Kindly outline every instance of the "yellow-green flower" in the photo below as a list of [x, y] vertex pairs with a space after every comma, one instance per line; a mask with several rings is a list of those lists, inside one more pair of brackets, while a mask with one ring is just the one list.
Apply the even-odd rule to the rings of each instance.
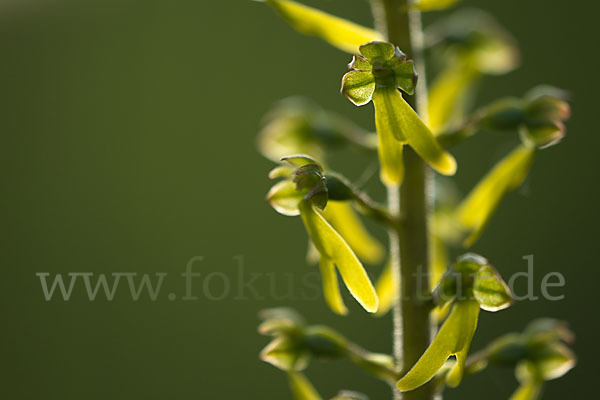
[[381, 167], [381, 179], [388, 186], [400, 185], [403, 177], [403, 164], [402, 157], [404, 145], [410, 145], [432, 168], [445, 175], [453, 175], [456, 171], [456, 161], [450, 154], [443, 150], [428, 127], [405, 100], [398, 88], [408, 94], [412, 94], [416, 85], [417, 77], [413, 64], [400, 49], [389, 43], [381, 42], [371, 42], [359, 47], [362, 56], [355, 56], [349, 66], [353, 70], [345, 74], [342, 81], [342, 92], [354, 105], [361, 106], [373, 101], [375, 109], [375, 119], [379, 140], [378, 148]]

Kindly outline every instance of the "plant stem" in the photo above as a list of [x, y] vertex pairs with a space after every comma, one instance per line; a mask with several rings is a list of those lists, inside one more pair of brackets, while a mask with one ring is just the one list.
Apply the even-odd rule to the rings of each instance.
[[[416, 362], [430, 344], [432, 327], [430, 322], [428, 306], [423, 302], [421, 295], [428, 287], [429, 258], [428, 253], [428, 216], [430, 207], [429, 184], [430, 169], [424, 162], [409, 146], [405, 146], [404, 152], [405, 174], [404, 180], [400, 188], [388, 187], [388, 206], [391, 214], [400, 218], [402, 222], [396, 230], [390, 230], [390, 253], [393, 277], [400, 289], [393, 310], [394, 336], [394, 353], [402, 373], [407, 372]], [[416, 92], [416, 100], [410, 99], [423, 119], [427, 120], [427, 91], [423, 50], [423, 35], [420, 12], [408, 10], [412, 0], [371, 0], [377, 29], [415, 61], [419, 79]], [[394, 398], [405, 400], [430, 400], [434, 398], [433, 385], [427, 384], [413, 391], [401, 393], [394, 387]]]

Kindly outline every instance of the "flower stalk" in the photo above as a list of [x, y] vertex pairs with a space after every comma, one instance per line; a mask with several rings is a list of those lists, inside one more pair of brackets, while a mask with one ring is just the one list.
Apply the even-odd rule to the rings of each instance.
[[[419, 300], [418, 294], [427, 289], [418, 286], [415, 277], [419, 268], [426, 274], [429, 268], [428, 251], [428, 234], [427, 230], [430, 205], [429, 181], [430, 169], [411, 147], [404, 149], [404, 178], [400, 187], [387, 186], [388, 207], [392, 215], [400, 217], [402, 221], [397, 230], [390, 229], [390, 257], [392, 268], [392, 278], [403, 293], [398, 293], [393, 306], [394, 342], [394, 355], [402, 372], [407, 372], [419, 359], [430, 343], [432, 327], [430, 320], [428, 307]], [[427, 100], [427, 87], [425, 81], [423, 47], [423, 35], [420, 12], [416, 10], [409, 10], [410, 0], [371, 0], [377, 30], [414, 60], [419, 78], [414, 97], [407, 99], [418, 111], [422, 119], [426, 120]], [[433, 385], [429, 384], [409, 392], [401, 393], [394, 386], [394, 398], [406, 400], [424, 400], [433, 399]]]

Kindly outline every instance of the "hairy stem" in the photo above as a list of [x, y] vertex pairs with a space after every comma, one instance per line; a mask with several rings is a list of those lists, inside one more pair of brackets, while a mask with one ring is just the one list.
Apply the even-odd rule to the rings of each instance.
[[[428, 217], [430, 205], [429, 169], [422, 159], [409, 147], [405, 146], [404, 154], [405, 172], [404, 181], [400, 187], [388, 187], [388, 206], [391, 214], [402, 221], [397, 230], [390, 229], [390, 255], [392, 264], [393, 278], [401, 289], [394, 304], [393, 312], [394, 334], [394, 354], [399, 364], [399, 368], [404, 374], [412, 367], [430, 344], [432, 327], [430, 322], [428, 305], [423, 302], [421, 294], [427, 290], [428, 280], [422, 278], [428, 276], [429, 269], [428, 250]], [[427, 88], [425, 80], [425, 68], [423, 52], [423, 35], [420, 12], [408, 10], [412, 0], [371, 0], [377, 29], [415, 61], [419, 79], [416, 92], [416, 99], [408, 99], [423, 119], [427, 120]], [[434, 398], [433, 385], [427, 384], [413, 391], [401, 393], [394, 387], [394, 398], [406, 400], [429, 400]]]

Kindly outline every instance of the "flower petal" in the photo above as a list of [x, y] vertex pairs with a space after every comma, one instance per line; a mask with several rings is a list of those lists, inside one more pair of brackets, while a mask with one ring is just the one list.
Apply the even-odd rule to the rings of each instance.
[[383, 316], [392, 308], [396, 296], [399, 291], [398, 285], [395, 284], [392, 273], [391, 263], [387, 262], [385, 267], [378, 280], [375, 287], [379, 300], [379, 307], [376, 314], [378, 316]]
[[332, 201], [330, 200], [322, 214], [346, 241], [359, 258], [365, 262], [373, 264], [380, 262], [385, 254], [384, 248], [368, 231], [349, 202]]
[[301, 201], [299, 205], [300, 213], [305, 226], [311, 239], [322, 256], [331, 260], [337, 267], [347, 288], [364, 309], [370, 312], [375, 312], [378, 307], [378, 299], [374, 288], [364, 268], [359, 260], [350, 247], [345, 241], [331, 226], [319, 212], [308, 201]]
[[343, 76], [341, 93], [354, 104], [358, 106], [364, 105], [370, 102], [375, 90], [375, 80], [371, 72], [361, 71], [350, 71]]
[[346, 315], [348, 311], [343, 301], [340, 290], [335, 266], [331, 260], [321, 255], [319, 263], [322, 281], [323, 290], [325, 301], [334, 312], [341, 315]]
[[476, 301], [468, 300], [455, 303], [454, 307], [431, 344], [421, 357], [406, 375], [397, 382], [397, 387], [402, 391], [408, 391], [418, 388], [432, 379], [451, 355], [457, 355], [457, 362], [453, 367], [448, 376], [448, 385], [453, 386], [458, 385], [462, 378], [467, 353], [476, 328], [479, 311], [479, 305]]
[[533, 381], [522, 384], [512, 395], [509, 400], [536, 400], [540, 398], [541, 391], [542, 387], [542, 382], [538, 380], [531, 380]]
[[360, 45], [381, 38], [380, 34], [373, 30], [316, 9], [288, 0], [267, 0], [266, 2], [282, 16], [290, 25], [303, 34], [317, 36], [323, 39], [339, 49], [349, 53], [356, 54]]
[[289, 384], [295, 400], [322, 400], [322, 398], [307, 378], [303, 374], [296, 372], [292, 371], [288, 372]]
[[468, 100], [481, 74], [467, 62], [463, 62], [450, 66], [439, 74], [432, 84], [429, 90], [428, 115], [428, 124], [432, 131], [437, 135], [441, 133], [450, 125], [461, 123], [465, 120], [465, 115], [467, 110]]
[[450, 154], [443, 150], [429, 129], [417, 114], [403, 98], [400, 92], [396, 89], [384, 88], [378, 88], [373, 95], [373, 100], [376, 111], [376, 122], [379, 121], [378, 130], [382, 129], [391, 132], [397, 140], [408, 143], [424, 160], [440, 173], [446, 175], [453, 175], [456, 171], [456, 161]]
[[300, 214], [298, 207], [299, 202], [302, 200], [302, 194], [296, 190], [296, 184], [289, 180], [284, 180], [277, 183], [271, 188], [266, 197], [267, 200], [272, 207], [280, 214], [288, 216], [296, 216]]
[[414, 6], [417, 9], [422, 12], [447, 9], [451, 7], [459, 0], [418, 0]]
[[362, 44], [359, 48], [360, 53], [366, 58], [370, 61], [377, 59], [386, 60], [390, 60], [394, 56], [395, 52], [395, 46], [390, 43], [378, 41], [371, 41], [370, 43]]
[[465, 241], [465, 247], [469, 247], [476, 241], [486, 226], [501, 200], [506, 193], [518, 187], [523, 181], [527, 175], [533, 160], [535, 151], [521, 144], [512, 152], [495, 166], [472, 190], [459, 206], [456, 215], [459, 224], [469, 235]]

